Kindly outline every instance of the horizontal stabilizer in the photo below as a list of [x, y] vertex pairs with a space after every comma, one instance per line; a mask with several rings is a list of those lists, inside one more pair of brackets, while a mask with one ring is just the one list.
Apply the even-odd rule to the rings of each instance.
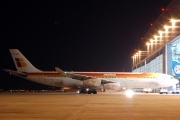
[[28, 75], [28, 74], [23, 72], [19, 72], [7, 69], [3, 69], [4, 71], [16, 76], [25, 77], [29, 76]]

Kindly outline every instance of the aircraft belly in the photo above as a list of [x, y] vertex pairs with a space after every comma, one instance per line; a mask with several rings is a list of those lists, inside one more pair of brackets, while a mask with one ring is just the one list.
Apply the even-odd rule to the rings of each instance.
[[125, 80], [120, 79], [122, 80], [118, 80], [121, 81], [122, 84], [127, 88], [148, 88], [146, 87], [151, 88], [157, 88], [159, 86], [158, 82], [157, 82], [153, 80], [150, 81], [148, 80], [149, 81], [140, 79], [138, 80], [139, 79], [134, 80], [130, 80], [124, 79]]
[[51, 86], [62, 87], [63, 85], [63, 79], [61, 78], [55, 78], [51, 77], [53, 78], [47, 77], [27, 77], [28, 80], [42, 84]]
[[159, 87], [153, 82], [139, 81], [135, 82], [131, 82], [131, 86], [130, 84], [131, 88], [150, 88]]
[[42, 84], [48, 85], [51, 86], [61, 87], [65, 86], [69, 87], [67, 86], [75, 86], [73, 87], [79, 86], [83, 86], [83, 82], [79, 80], [75, 80], [71, 78], [63, 78], [51, 77], [53, 78], [49, 77], [41, 77], [29, 76], [25, 79], [29, 79], [28, 80]]
[[79, 80], [75, 80], [70, 78], [68, 78], [64, 80], [64, 85], [67, 86], [83, 86], [83, 82]]
[[[84, 86], [82, 81], [73, 79], [71, 78], [67, 78], [51, 77], [41, 77], [33, 76], [29, 76], [25, 78], [31, 81], [47, 85], [59, 87], [66, 86], [75, 86], [73, 87], [80, 86]], [[159, 82], [158, 84], [157, 80], [151, 79], [153, 80], [147, 79], [149, 80], [145, 79], [130, 79], [124, 78], [126, 79], [120, 78], [122, 79], [108, 79], [114, 82], [119, 83], [120, 83], [122, 87], [123, 86], [127, 88], [155, 88], [159, 87]]]

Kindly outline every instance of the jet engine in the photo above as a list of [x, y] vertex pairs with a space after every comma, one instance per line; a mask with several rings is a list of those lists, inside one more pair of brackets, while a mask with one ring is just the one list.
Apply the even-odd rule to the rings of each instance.
[[120, 88], [120, 83], [107, 83], [109, 84], [104, 84], [104, 89], [119, 90]]
[[86, 79], [88, 80], [84, 80], [83, 83], [84, 85], [91, 86], [100, 86], [101, 84], [101, 80], [99, 79]]

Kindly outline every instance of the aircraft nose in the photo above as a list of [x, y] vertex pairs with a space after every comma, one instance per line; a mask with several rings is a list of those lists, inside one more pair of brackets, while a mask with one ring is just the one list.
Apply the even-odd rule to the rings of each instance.
[[174, 82], [175, 84], [179, 83], [179, 80], [175, 79], [174, 78]]

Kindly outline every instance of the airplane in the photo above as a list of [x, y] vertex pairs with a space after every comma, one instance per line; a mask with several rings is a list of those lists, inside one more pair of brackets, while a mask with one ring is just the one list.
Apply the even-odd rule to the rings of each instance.
[[98, 88], [109, 89], [117, 90], [121, 88], [122, 86], [126, 88], [126, 89], [137, 88], [160, 88], [172, 86], [178, 83], [179, 81], [173, 77], [173, 76], [161, 73], [142, 73], [122, 72], [65, 72], [60, 69], [61, 68], [55, 67], [56, 71], [43, 71], [38, 69], [31, 64], [21, 52], [17, 49], [10, 49], [10, 52], [16, 67], [17, 71], [6, 69], [3, 70], [11, 74], [31, 81], [51, 86], [60, 87], [76, 87], [80, 88], [87, 87], [90, 89], [94, 89]]

